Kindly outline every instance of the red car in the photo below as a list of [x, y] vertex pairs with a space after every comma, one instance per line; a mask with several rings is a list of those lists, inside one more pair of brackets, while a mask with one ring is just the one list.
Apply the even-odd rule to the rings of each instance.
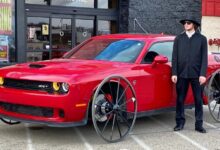
[[[107, 141], [112, 142], [118, 141], [124, 138], [132, 129], [136, 118], [172, 110], [175, 110], [175, 103], [176, 99], [175, 86], [171, 81], [171, 62], [174, 36], [169, 36], [160, 34], [156, 35], [126, 34], [116, 34], [93, 37], [74, 48], [60, 59], [29, 63], [19, 64], [12, 66], [5, 67], [0, 69], [0, 116], [4, 122], [11, 124], [22, 122], [36, 123], [45, 124], [49, 126], [62, 127], [78, 126], [87, 124], [89, 118], [92, 118], [95, 129], [100, 136]], [[204, 99], [204, 104], [208, 104], [208, 100], [210, 100], [210, 108], [213, 110], [212, 115], [219, 122], [219, 112], [216, 108], [219, 104], [220, 89], [217, 81], [219, 77], [217, 68], [220, 68], [220, 56], [210, 53], [209, 57], [208, 78], [210, 79], [206, 86], [206, 91], [208, 94]], [[192, 92], [189, 90], [185, 104], [187, 108], [192, 108], [194, 104]]]

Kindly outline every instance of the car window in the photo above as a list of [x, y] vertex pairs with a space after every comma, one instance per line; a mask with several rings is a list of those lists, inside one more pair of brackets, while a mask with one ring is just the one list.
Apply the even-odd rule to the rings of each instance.
[[172, 60], [173, 42], [174, 41], [166, 41], [168, 42], [163, 42], [155, 43], [152, 45], [148, 51], [148, 52], [153, 51], [159, 54], [159, 55], [163, 55], [167, 57], [169, 62], [170, 61]]
[[127, 62], [134, 62], [142, 49], [144, 45], [144, 43], [140, 41], [132, 40], [119, 40], [121, 41], [116, 41], [112, 43], [109, 45], [98, 54], [95, 58], [97, 60], [108, 60], [112, 61]]
[[92, 60], [90, 59], [99, 60], [113, 61], [124, 62], [134, 62], [139, 54], [143, 48], [146, 42], [137, 40], [119, 39], [93, 39], [86, 43], [82, 46], [73, 52], [68, 58], [75, 59], [81, 59]]

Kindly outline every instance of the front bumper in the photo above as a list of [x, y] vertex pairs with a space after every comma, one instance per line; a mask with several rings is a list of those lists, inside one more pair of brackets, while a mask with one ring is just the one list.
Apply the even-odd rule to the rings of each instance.
[[69, 93], [64, 95], [50, 94], [46, 92], [25, 90], [0, 87], [0, 116], [11, 119], [24, 122], [35, 123], [45, 124], [49, 126], [73, 126], [82, 125], [86, 123], [87, 119], [87, 105], [83, 105], [83, 107], [76, 107], [77, 104], [82, 103], [81, 99], [74, 94], [78, 92], [70, 92], [75, 90], [71, 89]]
[[87, 124], [87, 119], [81, 120], [83, 121], [75, 122], [56, 122], [44, 121], [30, 120], [18, 118], [15, 118], [10, 116], [2, 115], [0, 113], [0, 118], [4, 118], [12, 120], [21, 122], [25, 123], [36, 124], [44, 125], [52, 127], [71, 127], [82, 126]]

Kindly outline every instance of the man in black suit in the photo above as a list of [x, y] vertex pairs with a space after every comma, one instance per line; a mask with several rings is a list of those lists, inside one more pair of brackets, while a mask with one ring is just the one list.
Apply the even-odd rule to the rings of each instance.
[[207, 61], [207, 41], [206, 37], [200, 34], [197, 29], [200, 25], [200, 23], [196, 21], [196, 19], [192, 17], [185, 18], [179, 22], [184, 26], [185, 31], [176, 37], [174, 41], [173, 51], [172, 58], [172, 76], [171, 78], [172, 82], [176, 84], [177, 99], [176, 104], [176, 125], [173, 131], [178, 131], [183, 129], [185, 122], [184, 107], [184, 103], [187, 93], [190, 83], [191, 85], [194, 97], [195, 107], [195, 120], [196, 118], [195, 126], [195, 130], [201, 133], [206, 133], [206, 131], [203, 127], [203, 97], [202, 99], [203, 86], [206, 81]]

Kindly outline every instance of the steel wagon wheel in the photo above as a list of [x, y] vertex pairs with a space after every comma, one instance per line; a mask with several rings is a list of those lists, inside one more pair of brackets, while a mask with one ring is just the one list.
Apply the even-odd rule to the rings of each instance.
[[12, 125], [19, 124], [20, 122], [19, 121], [15, 121], [10, 119], [4, 118], [0, 118], [1, 121], [2, 119], [2, 122], [7, 123], [5, 124]]
[[105, 141], [110, 142], [117, 142], [125, 138], [133, 128], [136, 119], [137, 109], [137, 102], [135, 92], [130, 82], [125, 78], [117, 75], [113, 75], [104, 79], [99, 85], [94, 95], [92, 105], [92, 120], [96, 131], [98, 135], [102, 137]]
[[220, 122], [220, 70], [218, 70], [213, 73], [208, 85], [208, 105], [211, 116], [218, 122]]

